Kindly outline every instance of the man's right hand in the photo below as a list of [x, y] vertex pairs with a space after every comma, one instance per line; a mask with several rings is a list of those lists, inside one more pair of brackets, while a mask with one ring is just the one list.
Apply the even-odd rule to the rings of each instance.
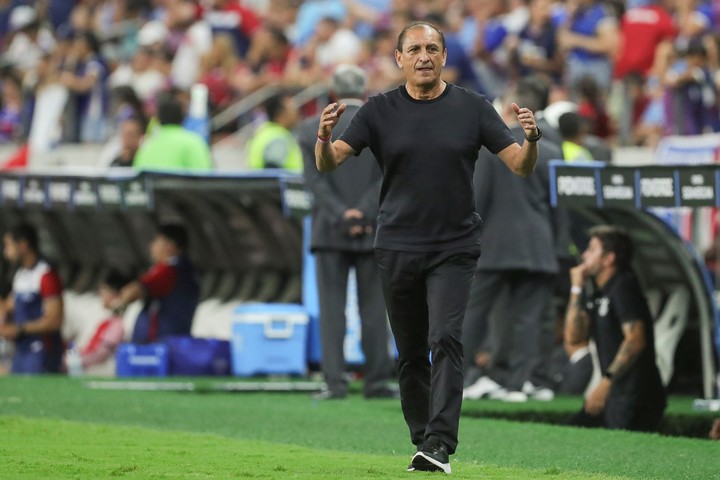
[[332, 135], [332, 130], [338, 122], [340, 117], [347, 107], [344, 103], [339, 105], [336, 103], [331, 103], [323, 109], [320, 119], [318, 133], [318, 137], [324, 138], [328, 138]]
[[587, 270], [584, 264], [582, 263], [570, 269], [571, 286], [583, 287], [587, 276]]

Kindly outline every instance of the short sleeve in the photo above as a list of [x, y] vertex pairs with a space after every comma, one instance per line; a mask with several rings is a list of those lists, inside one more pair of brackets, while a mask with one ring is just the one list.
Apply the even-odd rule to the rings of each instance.
[[60, 279], [58, 274], [54, 270], [50, 270], [41, 277], [40, 294], [43, 299], [58, 296], [62, 294], [62, 283]]
[[354, 151], [357, 156], [366, 147], [370, 145], [372, 136], [371, 121], [373, 100], [371, 99], [358, 110], [344, 131], [338, 139], [347, 143]]
[[481, 123], [481, 129], [482, 143], [491, 153], [496, 154], [516, 142], [515, 138], [508, 127], [494, 108], [487, 99], [483, 97], [479, 103]]
[[637, 282], [630, 278], [624, 276], [619, 278], [619, 284], [613, 290], [612, 304], [618, 319], [622, 323], [640, 320], [646, 320], [648, 316], [647, 304], [645, 302], [645, 298]]
[[146, 290], [148, 295], [151, 297], [162, 297], [166, 296], [171, 292], [175, 285], [176, 279], [176, 270], [173, 266], [166, 264], [156, 264], [149, 271], [140, 278], [140, 282]]

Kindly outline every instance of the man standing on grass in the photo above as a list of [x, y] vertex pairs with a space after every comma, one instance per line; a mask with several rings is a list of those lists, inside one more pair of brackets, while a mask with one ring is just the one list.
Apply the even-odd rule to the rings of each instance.
[[383, 171], [375, 245], [375, 256], [380, 268], [384, 294], [399, 355], [399, 383], [402, 409], [413, 443], [417, 448], [408, 470], [451, 472], [449, 457], [456, 449], [463, 388], [463, 366], [462, 325], [470, 287], [480, 250], [479, 239], [480, 219], [474, 208], [473, 171], [478, 152], [483, 146], [499, 156], [509, 169], [521, 176], [532, 174], [537, 157], [537, 142], [541, 135], [531, 110], [512, 105], [525, 137], [522, 148], [493, 107], [483, 96], [443, 81], [441, 75], [447, 56], [443, 33], [425, 21], [407, 25], [399, 35], [395, 55], [396, 63], [405, 75], [406, 82], [393, 91], [371, 97], [357, 112], [339, 139], [331, 142], [331, 135], [347, 105], [332, 103], [322, 110], [315, 149], [317, 169], [323, 172], [333, 170], [351, 155], [357, 155], [366, 147], [370, 148]]
[[[564, 336], [567, 349], [592, 337], [596, 343], [602, 375], [600, 382], [588, 395], [582, 410], [571, 421], [571, 425], [645, 431], [653, 431], [658, 428], [666, 405], [666, 395], [655, 361], [653, 320], [640, 286], [631, 269], [633, 247], [631, 239], [625, 231], [614, 226], [601, 225], [590, 229], [590, 242], [582, 257], [582, 263], [571, 269], [571, 293], [566, 315]], [[583, 296], [583, 288], [588, 278], [593, 279], [596, 288], [592, 295]]]

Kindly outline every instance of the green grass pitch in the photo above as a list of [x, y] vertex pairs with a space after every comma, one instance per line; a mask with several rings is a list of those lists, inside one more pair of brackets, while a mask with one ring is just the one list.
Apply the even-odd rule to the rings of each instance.
[[[401, 479], [437, 477], [442, 475], [404, 472], [414, 448], [409, 441], [398, 400], [364, 400], [357, 393], [346, 400], [317, 402], [307, 393], [222, 393], [204, 389], [194, 392], [100, 390], [86, 388], [84, 381], [60, 377], [0, 377], [0, 479], [226, 479], [262, 478], [269, 479]], [[452, 459], [453, 477], [465, 479], [720, 479], [720, 443], [707, 440], [625, 432], [592, 430], [491, 418], [504, 411], [512, 413], [521, 409], [571, 413], [581, 405], [578, 398], [562, 398], [549, 403], [533, 402], [520, 406], [487, 401], [465, 402], [460, 429], [460, 447]], [[690, 397], [673, 399], [668, 412], [696, 416], [709, 423], [714, 415], [692, 413]]]

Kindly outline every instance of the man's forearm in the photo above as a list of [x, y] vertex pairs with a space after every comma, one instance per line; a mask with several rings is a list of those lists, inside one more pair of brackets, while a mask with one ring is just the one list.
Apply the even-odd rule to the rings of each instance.
[[315, 147], [316, 167], [321, 172], [328, 172], [334, 170], [337, 166], [335, 151], [332, 141], [323, 142], [317, 141]]
[[537, 160], [538, 152], [538, 142], [536, 141], [532, 142], [525, 140], [523, 144], [521, 152], [523, 155], [521, 162], [520, 171], [522, 176], [526, 176], [532, 174], [535, 168]]
[[581, 306], [581, 294], [575, 293], [570, 296], [568, 305], [566, 310], [564, 332], [564, 341], [566, 345], [575, 345], [583, 343], [587, 341], [589, 336], [589, 328], [587, 316]]
[[[645, 347], [644, 337], [636, 336], [628, 336], [627, 333], [625, 338], [621, 344], [612, 362], [606, 371], [611, 374], [613, 379], [622, 377], [634, 364]], [[633, 332], [640, 327], [640, 322], [634, 322], [625, 325], [625, 329]]]

